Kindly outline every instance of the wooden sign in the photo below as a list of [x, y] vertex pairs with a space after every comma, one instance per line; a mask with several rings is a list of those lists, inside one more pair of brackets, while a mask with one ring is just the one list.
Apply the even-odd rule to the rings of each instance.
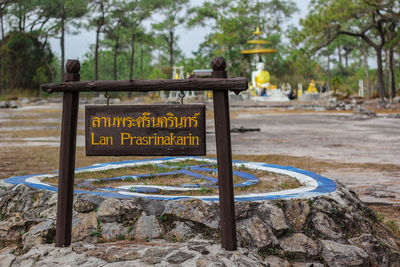
[[[42, 89], [48, 93], [57, 92], [63, 92], [63, 109], [61, 131], [56, 234], [55, 247], [65, 247], [71, 244], [76, 143], [78, 116], [79, 96], [80, 92], [114, 92], [121, 91], [136, 92], [192, 90], [199, 91], [213, 91], [214, 120], [217, 151], [218, 178], [221, 232], [221, 246], [227, 250], [237, 250], [237, 245], [233, 182], [232, 159], [230, 127], [228, 90], [237, 94], [248, 89], [248, 78], [227, 78], [226, 63], [224, 57], [217, 57], [212, 60], [211, 65], [213, 69], [212, 78], [193, 78], [178, 80], [145, 80], [113, 81], [92, 81], [80, 82], [80, 64], [78, 60], [68, 60], [66, 64], [66, 72], [63, 83], [42, 85]], [[86, 143], [87, 155], [205, 155], [205, 106], [93, 106], [86, 108]]]
[[150, 156], [159, 156], [163, 155], [171, 156], [206, 155], [205, 109], [205, 105], [130, 105], [102, 106], [94, 105], [92, 106], [86, 106], [85, 124], [86, 146], [86, 155], [91, 156], [137, 156], [141, 155]]

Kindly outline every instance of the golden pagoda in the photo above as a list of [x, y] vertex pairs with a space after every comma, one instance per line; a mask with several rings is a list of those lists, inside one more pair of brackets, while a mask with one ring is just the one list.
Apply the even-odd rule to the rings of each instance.
[[247, 50], [243, 50], [242, 49], [241, 54], [258, 54], [258, 57], [260, 63], [261, 61], [261, 54], [277, 53], [276, 52], [278, 51], [276, 49], [262, 48], [261, 45], [263, 44], [267, 44], [270, 42], [265, 40], [260, 40], [260, 36], [263, 32], [260, 31], [259, 26], [258, 24], [255, 32], [252, 33], [255, 34], [257, 36], [257, 40], [251, 40], [247, 41], [247, 43], [252, 44], [257, 44], [256, 49]]

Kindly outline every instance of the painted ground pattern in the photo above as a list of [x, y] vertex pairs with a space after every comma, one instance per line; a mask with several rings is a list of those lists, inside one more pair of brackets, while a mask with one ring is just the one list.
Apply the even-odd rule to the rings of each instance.
[[[98, 179], [86, 179], [83, 183], [75, 185], [78, 187], [88, 187], [94, 191], [84, 190], [75, 190], [74, 193], [87, 193], [110, 197], [124, 198], [139, 197], [150, 199], [166, 200], [187, 199], [195, 198], [205, 201], [219, 201], [218, 195], [208, 196], [183, 196], [163, 195], [162, 192], [170, 190], [174, 191], [197, 190], [201, 190], [203, 186], [217, 188], [217, 178], [197, 173], [197, 171], [206, 172], [215, 172], [218, 170], [212, 167], [217, 161], [214, 159], [194, 157], [164, 157], [166, 158], [143, 160], [135, 160], [95, 164], [91, 166], [76, 169], [76, 173], [83, 172], [92, 172], [151, 164], [168, 169], [168, 171], [158, 173], [124, 176], [108, 178], [101, 178], [101, 180], [122, 181], [132, 180], [153, 176], [161, 176], [179, 174], [184, 174], [199, 179], [207, 180], [207, 184], [184, 184], [177, 186], [137, 185], [126, 185], [114, 187], [108, 187], [96, 188], [94, 181]], [[285, 175], [293, 177], [299, 180], [302, 186], [298, 188], [274, 192], [235, 195], [235, 201], [257, 201], [288, 198], [308, 198], [332, 192], [336, 190], [336, 183], [330, 179], [319, 175], [312, 172], [291, 167], [254, 162], [233, 161], [234, 166], [242, 166], [249, 169], [267, 171]], [[57, 188], [41, 181], [44, 178], [58, 176], [57, 172], [50, 174], [27, 175], [8, 178], [5, 181], [12, 184], [25, 184], [34, 188], [57, 191]], [[243, 182], [234, 184], [235, 187], [251, 186], [260, 182], [255, 175], [246, 172], [234, 171], [233, 174], [243, 178]], [[166, 164], [186, 160], [194, 160], [201, 161], [203, 164], [187, 166], [181, 168]]]

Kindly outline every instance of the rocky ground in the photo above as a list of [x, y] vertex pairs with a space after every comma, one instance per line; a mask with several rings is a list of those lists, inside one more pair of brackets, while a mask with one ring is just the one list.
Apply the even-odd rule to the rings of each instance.
[[58, 248], [54, 247], [56, 207], [57, 196], [54, 192], [32, 189], [24, 185], [12, 186], [3, 182], [0, 191], [0, 239], [4, 241], [0, 256], [1, 266], [259, 266], [399, 266], [400, 262], [399, 240], [382, 224], [376, 214], [360, 201], [354, 193], [340, 184], [336, 192], [308, 199], [300, 199], [254, 202], [236, 202], [237, 231], [239, 248], [235, 253], [221, 249], [219, 243], [220, 233], [218, 204], [192, 200], [161, 201], [136, 198], [132, 199], [122, 199], [106, 198], [88, 194], [81, 194], [75, 197], [72, 239], [73, 243], [70, 248]]

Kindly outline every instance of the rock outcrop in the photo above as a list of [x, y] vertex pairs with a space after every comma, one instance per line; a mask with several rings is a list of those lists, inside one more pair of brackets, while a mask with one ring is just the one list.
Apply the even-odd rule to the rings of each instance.
[[143, 266], [151, 265], [160, 266], [176, 265], [189, 266], [400, 266], [399, 240], [378, 220], [374, 212], [362, 203], [355, 194], [342, 185], [338, 184], [337, 190], [333, 193], [312, 198], [236, 203], [237, 232], [239, 249], [233, 252], [224, 251], [219, 245], [220, 231], [218, 203], [195, 200], [162, 201], [136, 198], [130, 199], [115, 199], [85, 194], [75, 195], [72, 238], [73, 242], [70, 248], [54, 248], [57, 193], [33, 189], [25, 185], [12, 186], [2, 182], [0, 189], [0, 235], [3, 248], [0, 252], [0, 261], [2, 266]]

